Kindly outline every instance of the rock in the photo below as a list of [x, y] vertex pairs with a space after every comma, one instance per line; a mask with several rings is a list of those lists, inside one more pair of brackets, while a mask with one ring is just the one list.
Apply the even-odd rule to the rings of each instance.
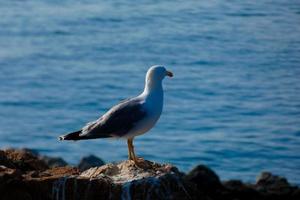
[[59, 167], [51, 168], [40, 173], [39, 176], [40, 177], [64, 177], [74, 175], [79, 175], [79, 169], [75, 167], [66, 166], [64, 167]]
[[[50, 167], [60, 167], [68, 165], [68, 163], [61, 158], [60, 157], [56, 157], [44, 156], [39, 155], [38, 151], [26, 148], [21, 148], [23, 149], [8, 149], [4, 151], [0, 152], [0, 165], [4, 162], [5, 158], [4, 160], [3, 154], [7, 155], [6, 156], [6, 166], [8, 165], [12, 167], [14, 166], [14, 164], [18, 163], [18, 168], [22, 167], [20, 166], [22, 165], [25, 171], [32, 170], [44, 170]], [[11, 160], [13, 162], [9, 163], [8, 164], [7, 160]]]
[[21, 175], [21, 174], [20, 170], [16, 169], [12, 169], [2, 165], [0, 165], [0, 171], [2, 176], [5, 175], [16, 177], [20, 177]]
[[223, 186], [222, 185], [219, 178], [216, 174], [216, 173], [206, 166], [202, 165], [198, 165], [185, 176], [185, 180], [193, 183], [196, 184], [197, 188], [203, 190], [207, 191], [219, 189]]
[[32, 200], [32, 196], [30, 194], [23, 186], [20, 186], [16, 183], [12, 184], [10, 184], [10, 185], [5, 191], [1, 192], [1, 200]]
[[[70, 167], [58, 167], [36, 172], [37, 171], [22, 172], [23, 174], [18, 176], [10, 169], [5, 169], [5, 173], [0, 173], [0, 181], [1, 179], [0, 190], [1, 194], [5, 194], [3, 200], [10, 199], [69, 199], [100, 199], [119, 199], [123, 198], [128, 199], [192, 199], [186, 190], [180, 174], [177, 174], [177, 169], [171, 165], [165, 164], [164, 165], [142, 160], [138, 167], [131, 161], [126, 161], [116, 164], [109, 164], [99, 167], [91, 168], [81, 173], [78, 168]], [[1, 174], [6, 176], [6, 181], [2, 181]]]
[[294, 199], [297, 200], [295, 199], [299, 200], [300, 198], [300, 189], [298, 186], [297, 190], [296, 188], [292, 195], [292, 199]]
[[53, 167], [62, 167], [68, 165], [68, 163], [66, 161], [59, 157], [53, 157], [42, 155], [39, 154], [37, 150], [26, 148], [22, 148], [21, 151], [27, 152], [39, 158], [39, 159], [44, 161], [48, 167], [52, 168]]
[[89, 168], [94, 167], [101, 166], [105, 164], [104, 161], [97, 157], [93, 155], [88, 155], [90, 156], [84, 157], [82, 158], [78, 165], [78, 168], [82, 171], [89, 169]]
[[103, 179], [109, 181], [114, 184], [121, 187], [121, 197], [125, 199], [191, 199], [191, 197], [188, 193], [181, 178], [181, 174], [177, 173], [179, 171], [174, 166], [167, 164], [162, 165], [160, 164], [144, 160], [141, 160], [137, 167], [132, 161], [124, 161], [120, 163], [116, 164], [109, 164], [99, 167], [91, 168], [81, 173], [80, 176], [81, 177], [92, 179]]
[[261, 195], [250, 185], [245, 184], [239, 180], [229, 180], [231, 181], [226, 181], [223, 183], [223, 187], [227, 190], [223, 192], [221, 196], [225, 199], [237, 199], [250, 200], [261, 199]]
[[15, 166], [11, 160], [7, 158], [6, 153], [4, 151], [0, 150], [0, 167], [1, 165], [9, 168], [15, 168]]
[[269, 172], [262, 172], [257, 178], [255, 185], [255, 187], [259, 192], [266, 193], [270, 195], [285, 195], [293, 193], [295, 191], [295, 187], [293, 187], [290, 185], [286, 179], [286, 178], [275, 175]]
[[23, 171], [37, 170], [38, 171], [49, 169], [46, 163], [40, 159], [35, 155], [34, 155], [30, 152], [26, 150], [19, 150], [13, 149], [9, 149], [4, 151], [6, 158], [12, 162], [15, 167]]
[[98, 167], [91, 168], [87, 170], [82, 172], [80, 176], [83, 177], [89, 178], [106, 177], [112, 180], [115, 184], [120, 184], [150, 177], [159, 177], [164, 174], [168, 173], [172, 173], [175, 171], [171, 165], [167, 164], [162, 165], [160, 164], [145, 160], [141, 161], [139, 165], [140, 166], [136, 166], [133, 161], [131, 161], [127, 160], [117, 164], [108, 164]]
[[66, 166], [69, 164], [66, 161], [59, 157], [55, 157], [43, 156], [39, 156], [39, 158], [45, 162], [50, 168], [57, 167], [61, 167]]
[[26, 194], [27, 192], [26, 191], [19, 193], [18, 187], [17, 189], [14, 185], [21, 184], [22, 175], [21, 170], [8, 168], [2, 165], [1, 167], [0, 165], [0, 198], [1, 200], [12, 199], [28, 199]]
[[82, 171], [75, 167], [66, 166], [62, 167], [45, 167], [45, 163], [39, 155], [34, 155], [30, 152], [25, 150], [10, 150], [0, 151], [0, 200], [18, 199], [29, 200], [41, 199], [45, 200], [58, 199], [70, 200], [79, 199], [91, 200], [94, 199], [110, 199], [114, 200], [121, 199], [183, 199], [194, 200], [198, 199], [205, 200], [280, 200], [285, 199], [298, 200], [300, 195], [300, 191], [299, 187], [291, 186], [285, 178], [273, 175], [270, 172], [262, 173], [255, 184], [246, 184], [238, 180], [231, 180], [221, 183], [218, 176], [210, 169], [203, 165], [199, 165], [187, 175], [180, 172], [176, 167], [169, 164], [161, 164], [141, 159], [140, 158], [138, 166], [131, 161], [127, 161], [95, 167]]
[[39, 156], [39, 152], [37, 150], [28, 148], [23, 148], [19, 150], [26, 152], [27, 152], [37, 157]]
[[8, 163], [12, 163], [10, 167], [15, 167], [13, 169], [3, 166], [0, 171], [0, 186], [1, 200], [12, 199], [74, 199], [75, 197], [78, 199], [119, 199], [123, 198], [142, 199], [191, 199], [190, 195], [185, 188], [184, 182], [181, 180], [182, 174], [179, 173], [178, 169], [173, 166], [167, 164], [163, 165], [144, 160], [140, 160], [138, 167], [131, 161], [126, 161], [116, 164], [110, 164], [99, 167], [92, 168], [80, 173], [79, 169], [72, 167], [58, 167], [50, 168], [37, 165], [44, 162], [39, 157], [26, 150], [8, 150], [1, 153], [2, 160]]

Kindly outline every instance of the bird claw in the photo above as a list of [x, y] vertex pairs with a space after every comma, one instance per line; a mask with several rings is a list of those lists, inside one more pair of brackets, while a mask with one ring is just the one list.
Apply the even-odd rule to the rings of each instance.
[[138, 157], [134, 160], [132, 161], [134, 161], [134, 165], [139, 168], [144, 169], [150, 169], [152, 165], [151, 166], [151, 162], [150, 164], [148, 160], [147, 162], [144, 158]]
[[144, 162], [145, 160], [141, 157], [136, 157], [134, 160], [135, 164], [139, 164]]

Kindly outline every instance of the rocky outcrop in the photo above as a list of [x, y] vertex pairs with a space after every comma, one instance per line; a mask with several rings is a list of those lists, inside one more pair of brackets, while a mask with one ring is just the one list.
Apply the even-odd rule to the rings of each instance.
[[45, 162], [48, 166], [52, 168], [55, 167], [61, 167], [66, 166], [69, 164], [66, 161], [59, 157], [55, 157], [43, 156], [38, 157]]
[[14, 150], [10, 150], [0, 151], [0, 200], [22, 199], [27, 200], [40, 199], [47, 200], [54, 199], [75, 200], [84, 199], [88, 200], [93, 199], [179, 199], [227, 200], [238, 199], [244, 200], [287, 199], [300, 199], [300, 193], [299, 188], [295, 186], [291, 186], [285, 178], [273, 175], [271, 173], [265, 172], [260, 175], [255, 184], [246, 184], [238, 180], [233, 180], [221, 182], [216, 173], [209, 168], [203, 165], [199, 165], [187, 174], [179, 172], [177, 168], [169, 164], [160, 164], [140, 159], [138, 166], [131, 161], [125, 161], [114, 164], [108, 164], [87, 169], [83, 171], [76, 167], [66, 166], [60, 166], [52, 167], [39, 155], [33, 152], [26, 150]]
[[206, 166], [202, 165], [198, 165], [185, 176], [185, 180], [187, 180], [187, 181], [195, 184], [198, 189], [202, 189], [208, 191], [209, 191], [212, 189], [216, 189], [216, 188], [220, 189], [222, 186], [221, 182], [220, 182], [219, 178], [216, 174], [216, 173]]
[[116, 199], [183, 199], [189, 195], [184, 186], [182, 179], [182, 175], [176, 168], [171, 165], [167, 164], [163, 164], [163, 165], [144, 160], [140, 160], [140, 162], [138, 166], [133, 163], [133, 161], [124, 161], [120, 163], [116, 164], [109, 164], [99, 167], [91, 168], [81, 173], [80, 177], [99, 180], [100, 179], [106, 180], [113, 185], [119, 187], [116, 191], [120, 191]]
[[86, 170], [92, 167], [101, 166], [105, 164], [103, 160], [93, 155], [88, 155], [90, 156], [83, 157], [80, 161], [78, 165], [78, 168], [82, 171]]
[[[1, 153], [3, 157], [3, 160], [5, 160], [11, 163], [13, 165], [5, 165], [3, 166], [11, 167], [17, 169], [18, 169], [24, 172], [29, 171], [36, 170], [40, 171], [41, 170], [45, 170], [49, 168], [46, 163], [42, 160], [41, 159], [37, 159], [37, 156], [27, 150], [21, 150], [9, 149]], [[1, 160], [0, 163], [2, 165]]]

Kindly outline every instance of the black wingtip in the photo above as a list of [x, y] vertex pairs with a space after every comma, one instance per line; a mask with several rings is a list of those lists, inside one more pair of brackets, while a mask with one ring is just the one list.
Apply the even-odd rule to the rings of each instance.
[[79, 140], [83, 138], [80, 137], [81, 129], [80, 131], [76, 131], [65, 135], [60, 136], [59, 135], [58, 140], [62, 141], [60, 140]]

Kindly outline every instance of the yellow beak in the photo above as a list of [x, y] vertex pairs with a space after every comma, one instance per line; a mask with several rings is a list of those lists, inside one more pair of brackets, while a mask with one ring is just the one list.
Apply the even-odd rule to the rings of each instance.
[[166, 71], [166, 75], [170, 77], [173, 77], [173, 73], [169, 71]]

